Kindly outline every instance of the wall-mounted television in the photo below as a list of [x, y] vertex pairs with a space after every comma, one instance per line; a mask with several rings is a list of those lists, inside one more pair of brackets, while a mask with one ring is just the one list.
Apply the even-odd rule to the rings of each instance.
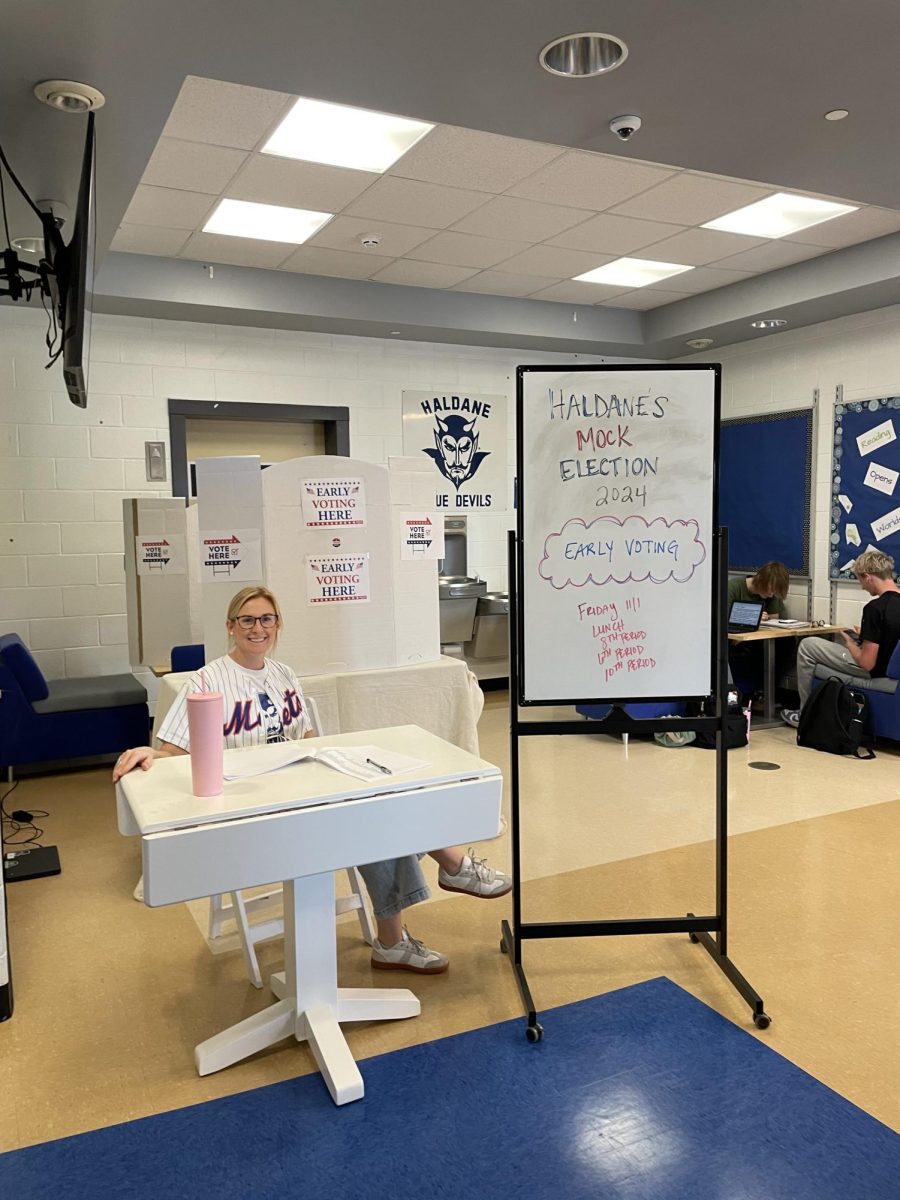
[[51, 295], [60, 330], [64, 380], [70, 400], [79, 407], [87, 407], [90, 332], [96, 227], [95, 200], [95, 164], [94, 113], [89, 113], [71, 240], [65, 245], [53, 218], [48, 214], [43, 214], [45, 257], [51, 269], [50, 282]]

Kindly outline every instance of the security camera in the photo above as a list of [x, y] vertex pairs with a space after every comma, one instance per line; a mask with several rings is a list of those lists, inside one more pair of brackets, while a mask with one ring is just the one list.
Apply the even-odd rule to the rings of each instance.
[[57, 229], [60, 230], [65, 226], [69, 219], [70, 215], [70, 209], [65, 203], [57, 200], [47, 199], [37, 200], [37, 208], [43, 213], [49, 214], [52, 218]]
[[609, 123], [609, 129], [622, 141], [628, 141], [641, 128], [642, 124], [641, 117], [634, 115], [623, 115], [613, 118]]

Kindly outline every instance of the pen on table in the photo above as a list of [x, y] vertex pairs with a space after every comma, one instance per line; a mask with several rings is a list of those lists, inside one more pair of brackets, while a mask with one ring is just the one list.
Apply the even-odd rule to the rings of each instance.
[[393, 772], [387, 767], [382, 764], [375, 761], [370, 758], [366, 758], [366, 763], [376, 768], [383, 773], [389, 775]]

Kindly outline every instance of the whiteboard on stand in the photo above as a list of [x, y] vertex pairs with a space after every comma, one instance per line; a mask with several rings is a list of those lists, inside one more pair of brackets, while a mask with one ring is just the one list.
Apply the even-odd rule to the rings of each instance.
[[517, 374], [518, 507], [518, 620], [519, 700], [524, 704], [636, 701], [706, 696], [712, 689], [714, 586], [713, 542], [717, 520], [717, 443], [719, 419], [719, 366], [617, 366], [519, 367]]

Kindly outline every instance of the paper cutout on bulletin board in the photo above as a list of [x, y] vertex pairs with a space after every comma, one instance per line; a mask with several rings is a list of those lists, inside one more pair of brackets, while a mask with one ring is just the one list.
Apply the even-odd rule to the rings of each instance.
[[837, 498], [839, 502], [847, 514], [851, 513], [853, 506], [852, 501], [845, 495], [839, 494]]
[[863, 482], [864, 485], [879, 491], [889, 496], [893, 495], [900, 472], [896, 470], [871, 462]]
[[845, 532], [846, 540], [850, 545], [858, 546], [862, 543], [859, 534], [856, 524], [849, 523], [846, 525]]
[[435, 511], [425, 512], [401, 512], [401, 559], [405, 561], [424, 561], [432, 559], [440, 559], [444, 557], [444, 528], [442, 515]]
[[371, 597], [369, 563], [369, 552], [321, 556], [307, 556], [306, 563], [307, 599], [309, 604], [368, 603]]
[[328, 479], [302, 480], [301, 503], [304, 528], [331, 527], [364, 527], [366, 523], [366, 501], [364, 480], [358, 478], [332, 478]]
[[200, 572], [202, 581], [219, 581], [223, 580], [255, 582], [261, 580], [262, 574], [260, 530], [231, 529], [220, 531], [203, 531], [200, 536]]
[[886, 514], [878, 520], [872, 521], [871, 525], [872, 531], [877, 541], [881, 541], [895, 534], [900, 533], [900, 507]]
[[139, 576], [161, 576], [185, 574], [187, 569], [184, 534], [139, 535], [135, 537], [137, 572]]
[[895, 440], [896, 436], [892, 420], [890, 419], [859, 435], [856, 440], [860, 456], [867, 455], [877, 448], [886, 445]]

